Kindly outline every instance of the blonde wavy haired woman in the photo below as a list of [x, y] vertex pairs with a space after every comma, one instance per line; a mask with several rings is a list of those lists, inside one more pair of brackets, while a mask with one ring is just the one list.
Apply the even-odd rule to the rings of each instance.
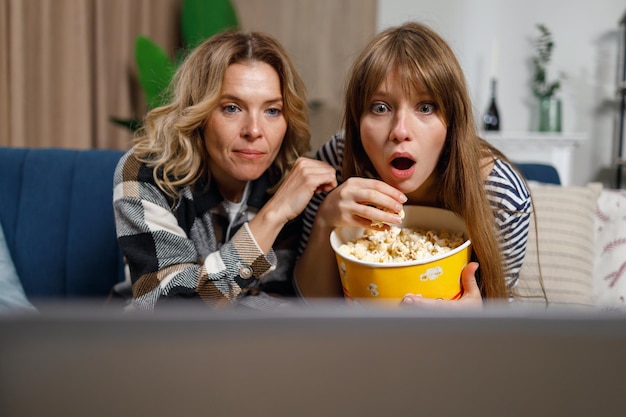
[[235, 304], [258, 308], [273, 307], [281, 304], [293, 292], [291, 280], [296, 244], [301, 228], [301, 213], [315, 192], [327, 191], [336, 185], [335, 172], [328, 164], [301, 156], [309, 149], [310, 134], [308, 127], [306, 94], [303, 83], [286, 51], [274, 38], [263, 33], [231, 31], [215, 35], [191, 51], [177, 71], [170, 87], [169, 103], [148, 113], [133, 146], [119, 162], [114, 179], [114, 203], [118, 240], [129, 266], [132, 288], [132, 307], [151, 311], [164, 298], [197, 299], [211, 306]]
[[453, 307], [481, 307], [484, 299], [505, 299], [515, 284], [525, 255], [530, 215], [531, 199], [524, 180], [500, 152], [478, 136], [468, 92], [462, 70], [452, 50], [443, 38], [426, 25], [409, 21], [402, 25], [388, 28], [375, 36], [356, 59], [350, 72], [345, 97], [344, 130], [330, 139], [317, 153], [317, 158], [336, 166], [340, 185], [328, 193], [316, 194], [305, 211], [305, 225], [301, 246], [302, 254], [296, 265], [296, 281], [301, 294], [306, 298], [343, 296], [329, 236], [334, 227], [353, 226], [372, 228], [372, 220], [398, 225], [403, 204], [432, 206], [452, 210], [465, 219], [475, 258], [463, 271], [461, 278], [464, 293], [459, 300], [450, 301], [432, 300], [409, 294], [403, 299], [404, 303], [422, 306], [435, 304]]

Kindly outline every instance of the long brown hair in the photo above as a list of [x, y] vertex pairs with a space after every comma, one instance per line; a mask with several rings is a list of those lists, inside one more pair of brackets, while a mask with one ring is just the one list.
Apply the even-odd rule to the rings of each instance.
[[192, 50], [179, 67], [169, 88], [169, 104], [154, 109], [147, 114], [143, 127], [135, 141], [135, 157], [154, 168], [155, 181], [164, 192], [174, 198], [178, 197], [180, 187], [191, 186], [202, 177], [209, 175], [208, 160], [209, 156], [204, 144], [203, 129], [209, 115], [218, 105], [225, 71], [231, 64], [253, 61], [266, 62], [276, 71], [280, 79], [283, 101], [283, 113], [287, 121], [287, 130], [278, 155], [269, 169], [274, 191], [286, 175], [297, 158], [310, 150], [310, 139], [305, 86], [293, 63], [280, 43], [269, 35], [257, 32], [228, 31], [213, 36]]
[[345, 96], [344, 128], [346, 141], [342, 177], [359, 176], [379, 178], [360, 141], [360, 120], [373, 93], [394, 68], [401, 74], [403, 87], [407, 92], [422, 86], [428, 91], [440, 110], [440, 114], [447, 128], [446, 142], [434, 172], [440, 185], [436, 204], [459, 214], [466, 223], [473, 250], [480, 261], [480, 270], [483, 293], [490, 298], [499, 298], [507, 296], [502, 256], [496, 234], [494, 214], [487, 198], [481, 173], [481, 163], [486, 157], [503, 156], [477, 135], [471, 104], [463, 72], [453, 52], [444, 39], [426, 25], [409, 21], [403, 25], [389, 28], [373, 38], [353, 64]]

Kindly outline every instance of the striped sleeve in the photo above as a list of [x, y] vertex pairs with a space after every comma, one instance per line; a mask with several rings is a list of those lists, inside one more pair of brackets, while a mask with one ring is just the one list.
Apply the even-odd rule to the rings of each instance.
[[[327, 162], [335, 168], [338, 184], [341, 178], [344, 144], [344, 137], [340, 134], [334, 134], [330, 140], [320, 147], [316, 154], [316, 159]], [[304, 211], [303, 220], [303, 228], [298, 250], [298, 256], [301, 255], [305, 248], [311, 233], [316, 214], [320, 205], [328, 193], [320, 193], [314, 195]]]
[[485, 188], [487, 192], [487, 197], [494, 213], [496, 225], [496, 233], [504, 261], [505, 279], [506, 285], [510, 288], [516, 285], [525, 255], [529, 229], [531, 210], [531, 199], [529, 191], [524, 181], [511, 165], [497, 158], [493, 169], [485, 182]]

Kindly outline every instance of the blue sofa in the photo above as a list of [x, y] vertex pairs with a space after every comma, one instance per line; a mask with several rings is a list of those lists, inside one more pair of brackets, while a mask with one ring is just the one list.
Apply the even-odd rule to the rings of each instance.
[[34, 305], [40, 300], [79, 298], [106, 298], [115, 284], [124, 279], [123, 257], [117, 243], [112, 202], [114, 168], [124, 151], [110, 150], [76, 150], [53, 148], [16, 148], [0, 147], [0, 220], [10, 254], [26, 295]]
[[[75, 150], [55, 148], [16, 148], [0, 147], [0, 221], [15, 269], [28, 299], [36, 305], [38, 300], [89, 298], [106, 298], [115, 284], [124, 280], [123, 257], [117, 243], [112, 203], [113, 174], [117, 163], [124, 151], [112, 150]], [[519, 169], [530, 179], [546, 182], [560, 183], [558, 175], [553, 167], [537, 164], [518, 164]]]
[[554, 166], [542, 163], [515, 163], [517, 167], [527, 180], [550, 184], [559, 185], [561, 184], [559, 173]]

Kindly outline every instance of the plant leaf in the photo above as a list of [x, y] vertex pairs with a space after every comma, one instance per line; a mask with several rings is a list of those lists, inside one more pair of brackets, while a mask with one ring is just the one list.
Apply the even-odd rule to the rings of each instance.
[[226, 29], [239, 27], [237, 15], [231, 0], [185, 0], [182, 7], [181, 22], [181, 31], [184, 44], [187, 49], [192, 49], [200, 43], [213, 35]]
[[164, 94], [172, 78], [175, 71], [175, 67], [163, 49], [148, 38], [144, 36], [138, 36], [136, 40], [135, 49], [135, 56], [138, 72], [139, 81], [143, 89], [149, 108], [154, 108], [159, 106], [165, 98]]
[[124, 127], [133, 132], [142, 127], [142, 121], [134, 119], [123, 119], [112, 116], [108, 119], [112, 122], [123, 127]]

